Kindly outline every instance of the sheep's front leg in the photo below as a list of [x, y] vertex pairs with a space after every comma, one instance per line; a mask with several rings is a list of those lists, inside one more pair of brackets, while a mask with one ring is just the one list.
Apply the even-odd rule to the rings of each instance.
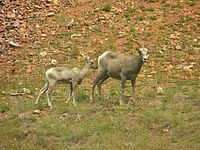
[[71, 82], [70, 85], [70, 90], [68, 99], [65, 103], [67, 104], [71, 99], [73, 90], [73, 86]]
[[132, 79], [134, 80], [131, 80], [132, 89], [133, 95], [134, 100], [135, 98], [135, 83], [136, 79]]
[[77, 83], [73, 83], [73, 102], [76, 107], [77, 92], [77, 87], [78, 87]]
[[123, 100], [124, 98], [123, 97], [125, 89], [125, 86], [126, 80], [127, 79], [123, 78], [121, 80], [121, 93], [120, 102], [119, 100], [120, 105], [123, 105]]
[[38, 104], [40, 98], [43, 93], [47, 91], [48, 87], [48, 83], [46, 83], [46, 85], [41, 89], [39, 94], [36, 100], [35, 104]]

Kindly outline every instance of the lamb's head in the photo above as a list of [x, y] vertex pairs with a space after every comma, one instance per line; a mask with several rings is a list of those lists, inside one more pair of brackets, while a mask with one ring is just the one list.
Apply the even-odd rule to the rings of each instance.
[[97, 66], [95, 62], [94, 63], [94, 59], [93, 61], [89, 56], [85, 56], [84, 59], [85, 59], [85, 63], [89, 65], [90, 68], [97, 69]]
[[144, 62], [146, 62], [149, 56], [149, 52], [148, 48], [141, 46], [141, 44], [140, 44], [136, 41], [134, 40], [135, 43], [137, 43], [139, 47], [136, 47], [136, 49]]

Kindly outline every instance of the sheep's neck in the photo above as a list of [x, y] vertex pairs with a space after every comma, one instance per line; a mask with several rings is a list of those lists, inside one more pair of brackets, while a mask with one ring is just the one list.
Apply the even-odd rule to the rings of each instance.
[[143, 57], [140, 55], [138, 56], [139, 60], [138, 58], [139, 64], [141, 64], [142, 66], [143, 62]]
[[143, 60], [141, 56], [139, 54], [138, 59], [138, 70], [137, 68], [138, 72], [139, 72], [143, 64]]
[[89, 69], [90, 69], [88, 65], [89, 64], [85, 64], [81, 72], [83, 78], [89, 73]]

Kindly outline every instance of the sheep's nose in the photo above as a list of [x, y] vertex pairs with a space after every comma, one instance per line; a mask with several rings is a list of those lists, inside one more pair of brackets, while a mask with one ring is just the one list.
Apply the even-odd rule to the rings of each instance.
[[143, 58], [143, 61], [147, 61], [147, 58]]

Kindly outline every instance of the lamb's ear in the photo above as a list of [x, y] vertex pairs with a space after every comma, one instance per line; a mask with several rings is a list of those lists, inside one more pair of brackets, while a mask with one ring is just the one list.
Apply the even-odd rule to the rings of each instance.
[[88, 56], [84, 56], [84, 60], [87, 61], [89, 60], [89, 57]]

